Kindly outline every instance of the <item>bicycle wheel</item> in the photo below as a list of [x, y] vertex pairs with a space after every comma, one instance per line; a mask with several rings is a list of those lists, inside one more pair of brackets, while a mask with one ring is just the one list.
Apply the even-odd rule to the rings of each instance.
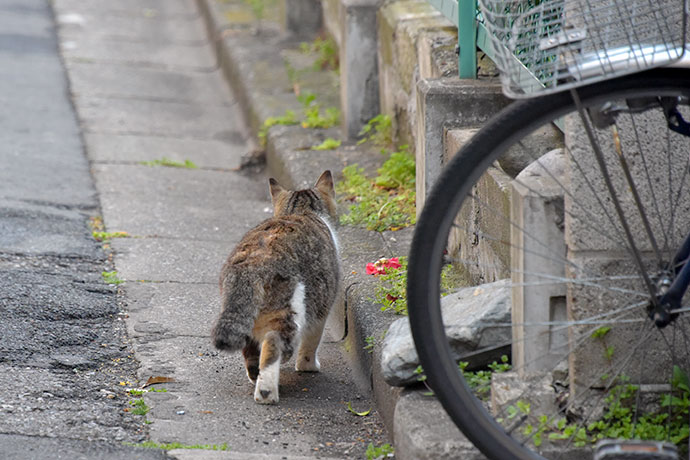
[[[418, 221], [411, 249], [407, 285], [410, 325], [427, 381], [458, 428], [489, 458], [588, 458], [597, 439], [625, 437], [665, 440], [687, 445], [690, 342], [690, 325], [682, 282], [675, 283], [687, 258], [690, 227], [690, 138], [669, 128], [669, 123], [682, 126], [690, 117], [690, 72], [680, 69], [660, 69], [577, 89], [583, 111], [579, 112], [569, 92], [513, 103], [481, 129], [451, 160], [432, 189]], [[463, 316], [464, 298], [480, 294], [489, 300], [503, 296], [510, 306], [508, 312], [472, 323], [471, 328], [485, 332], [476, 343], [451, 350], [446, 332], [464, 324], [446, 325], [443, 318]], [[485, 356], [495, 357], [503, 353], [510, 356], [511, 371], [494, 365], [489, 388], [481, 386], [488, 373], [469, 373], [470, 368], [487, 370]], [[533, 162], [515, 177], [508, 176], [499, 166], [520, 155]], [[558, 119], [565, 130], [560, 145], [542, 145], [543, 134]], [[676, 296], [671, 303], [664, 295], [672, 284]], [[470, 362], [462, 372], [457, 363]]]

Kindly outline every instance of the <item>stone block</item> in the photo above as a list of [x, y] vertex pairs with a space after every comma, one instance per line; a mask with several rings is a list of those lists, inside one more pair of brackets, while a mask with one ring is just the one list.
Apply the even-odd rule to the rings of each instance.
[[[446, 334], [455, 359], [469, 362], [469, 368], [477, 368], [499, 359], [502, 354], [507, 354], [507, 350], [501, 345], [510, 342], [510, 327], [506, 327], [510, 322], [510, 290], [506, 279], [497, 282], [461, 289], [442, 298], [441, 305]], [[386, 334], [382, 347], [381, 360], [382, 375], [388, 384], [401, 386], [415, 383], [418, 377], [415, 371], [419, 364], [419, 360], [411, 334], [408, 318], [401, 318], [393, 323]], [[490, 352], [474, 354], [475, 350], [491, 350]], [[493, 328], [491, 324], [503, 324]]]
[[[618, 308], [631, 307], [611, 317], [615, 322], [608, 333], [600, 339], [590, 339], [576, 349], [570, 358], [570, 384], [588, 387], [604, 385], [600, 375], [608, 373], [627, 358], [631, 359], [629, 367], [644, 383], [667, 383], [671, 360], [666, 342], [673, 330], [641, 330], [642, 323], [625, 323], [624, 320], [646, 319], [645, 300], [646, 290], [636, 264], [627, 249], [628, 243], [586, 134], [577, 115], [565, 118], [566, 144], [570, 154], [568, 168], [571, 194], [566, 197], [565, 237], [569, 253], [568, 276], [575, 278], [599, 277], [598, 288], [574, 282], [567, 293], [568, 318], [575, 321], [591, 318]], [[680, 185], [685, 179], [690, 140], [684, 136], [669, 134], [663, 114], [658, 110], [617, 117], [618, 139], [636, 189], [647, 214], [650, 227], [660, 249], [662, 263], [673, 255], [669, 249], [677, 246], [690, 227], [690, 190]], [[612, 128], [595, 129], [595, 135], [603, 153], [608, 172], [646, 271], [653, 274], [660, 264], [656, 257], [621, 166]], [[571, 338], [587, 338], [599, 325], [570, 327]]]
[[458, 42], [457, 33], [457, 28], [449, 24], [448, 26], [444, 27], [428, 29], [423, 29], [420, 33], [417, 44], [419, 75], [420, 79], [425, 79], [458, 76], [458, 57], [455, 51]]
[[425, 396], [420, 392], [406, 391], [401, 396], [396, 406], [394, 420], [394, 441], [396, 449], [396, 460], [449, 460], [453, 459], [474, 460], [486, 460], [485, 456], [479, 452], [455, 425], [446, 413], [438, 400], [430, 396]]
[[470, 286], [490, 282], [510, 277], [510, 247], [505, 243], [510, 237], [509, 217], [510, 213], [510, 178], [498, 168], [491, 167], [478, 181], [472, 192], [475, 199], [466, 199], [455, 220], [455, 224], [449, 235], [447, 249], [448, 255], [460, 270], [459, 277], [463, 283]]
[[451, 23], [428, 3], [422, 0], [406, 0], [387, 3], [379, 9], [377, 20], [379, 48], [378, 53], [379, 83], [379, 93], [381, 112], [388, 115], [394, 120], [398, 141], [402, 144], [414, 144], [416, 101], [416, 84], [419, 79], [419, 54], [418, 45], [423, 32], [451, 28]]
[[[651, 229], [661, 248], [665, 238], [678, 244], [683, 240], [690, 225], [690, 188], [680, 186], [686, 179], [687, 152], [690, 147], [690, 139], [679, 135], [673, 135], [668, 138], [670, 150], [666, 149], [666, 140], [659, 137], [667, 131], [665, 119], [658, 109], [635, 115], [633, 127], [630, 117], [619, 116], [617, 122], [622, 151], [628, 155], [627, 162], [642, 202], [647, 205]], [[609, 196], [593, 152], [578, 116], [574, 115], [566, 118], [566, 144], [573, 157], [570, 165], [571, 191], [578, 201], [568, 200], [570, 218], [566, 230], [566, 237], [571, 250], [621, 251], [622, 229], [611, 200], [599, 199]], [[633, 235], [637, 235], [635, 243], [642, 252], [651, 251], [652, 247], [643, 226], [619, 163], [610, 129], [597, 130], [597, 138], [605, 155], [607, 167], [616, 191], [626, 191], [619, 194], [619, 199]], [[673, 214], [674, 218], [672, 234], [666, 229]], [[667, 168], [668, 156], [672, 158], [672, 164]]]
[[510, 226], [512, 295], [513, 342], [512, 355], [512, 365], [521, 375], [552, 370], [568, 351], [568, 333], [567, 328], [546, 324], [567, 320], [566, 307], [566, 285], [553, 280], [563, 279], [565, 272], [566, 250], [563, 232], [564, 219], [562, 187], [546, 171], [552, 174], [562, 183], [564, 176], [565, 157], [562, 148], [548, 153], [520, 173], [512, 183], [511, 206], [511, 221], [515, 224]]
[[379, 113], [379, 95], [376, 16], [381, 0], [342, 0], [340, 4], [341, 31], [340, 66], [340, 87], [342, 114], [342, 127], [344, 137], [348, 139], [356, 138], [361, 129], [368, 121]]
[[551, 124], [547, 124], [538, 128], [523, 138], [519, 145], [515, 145], [497, 159], [500, 166], [506, 173], [512, 177], [516, 177], [523, 169], [534, 162], [548, 152], [564, 146], [563, 134], [558, 128]]
[[425, 197], [438, 177], [443, 166], [444, 150], [443, 143], [445, 130], [456, 128], [468, 128], [478, 126], [485, 122], [510, 101], [503, 95], [497, 82], [492, 80], [460, 80], [456, 78], [442, 78], [434, 80], [421, 80], [417, 86], [416, 139], [417, 178], [416, 183], [417, 191], [418, 209], [421, 209]]
[[[669, 350], [673, 327], [666, 330], [650, 329], [648, 323], [626, 321], [646, 318], [646, 307], [636, 266], [620, 254], [593, 251], [581, 254], [573, 253], [569, 255], [568, 277], [573, 277], [576, 269], [578, 277], [590, 277], [596, 274], [605, 278], [611, 277], [616, 290], [607, 288], [606, 284], [597, 289], [578, 283], [572, 283], [567, 292], [567, 309], [569, 321], [578, 321], [610, 313], [615, 308], [629, 308], [625, 311], [604, 318], [614, 322], [602, 324], [589, 324], [573, 325], [569, 327], [570, 342], [577, 345], [572, 351], [569, 361], [570, 368], [569, 372], [571, 387], [576, 388], [602, 387], [608, 382], [601, 377], [621, 372], [634, 379], [633, 383], [654, 384], [667, 384], [673, 361]], [[610, 330], [603, 338], [591, 338], [592, 333], [601, 326], [611, 326]], [[654, 266], [654, 261], [646, 258], [650, 268]]]

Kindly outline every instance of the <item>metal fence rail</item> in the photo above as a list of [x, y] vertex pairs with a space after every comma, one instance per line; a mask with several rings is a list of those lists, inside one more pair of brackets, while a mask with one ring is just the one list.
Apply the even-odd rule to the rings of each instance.
[[428, 2], [438, 10], [458, 28], [458, 42], [459, 56], [458, 65], [460, 78], [476, 79], [477, 75], [477, 63], [476, 52], [477, 46], [492, 59], [493, 53], [492, 44], [482, 23], [478, 21], [477, 0], [428, 0]]

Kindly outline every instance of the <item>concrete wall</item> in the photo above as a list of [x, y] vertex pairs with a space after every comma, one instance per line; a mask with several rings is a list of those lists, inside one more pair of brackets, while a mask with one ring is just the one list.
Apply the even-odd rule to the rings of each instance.
[[[623, 231], [579, 118], [572, 116], [566, 120], [566, 144], [574, 157], [569, 166], [571, 188], [578, 201], [566, 196], [566, 227], [565, 236], [571, 263], [569, 276], [589, 278], [592, 273], [620, 277], [615, 284], [640, 295], [575, 285], [568, 293], [568, 317], [574, 321], [610, 311], [612, 306], [626, 306], [644, 300], [645, 286], [638, 274], [638, 269], [626, 250]], [[648, 214], [648, 220], [662, 253], [662, 260], [669, 260], [669, 250], [664, 250], [667, 239], [671, 246], [679, 244], [690, 225], [690, 189], [682, 186], [690, 149], [690, 138], [672, 134], [667, 138], [666, 122], [659, 110], [635, 115], [636, 137], [629, 116], [618, 116], [620, 141], [632, 176]], [[639, 323], [628, 325], [614, 324], [604, 340], [594, 340], [578, 348], [571, 358], [570, 375], [572, 383], [582, 385], [600, 384], [598, 376], [627, 356], [641, 336]], [[610, 128], [597, 132], [597, 138], [607, 158], [606, 163], [631, 231], [646, 267], [653, 271], [660, 265], [657, 261], [621, 169]], [[636, 370], [646, 383], [667, 383], [669, 378], [660, 371], [670, 367], [670, 356], [660, 334], [655, 331], [642, 354], [632, 358], [640, 361], [641, 369]], [[589, 334], [592, 326], [571, 330], [572, 334]], [[630, 317], [644, 317], [644, 306], [640, 306]], [[604, 353], [604, 345], [615, 350], [610, 360]], [[651, 173], [650, 181], [646, 177], [646, 169]], [[643, 162], [639, 152], [645, 153]], [[671, 158], [671, 168], [666, 167]]]

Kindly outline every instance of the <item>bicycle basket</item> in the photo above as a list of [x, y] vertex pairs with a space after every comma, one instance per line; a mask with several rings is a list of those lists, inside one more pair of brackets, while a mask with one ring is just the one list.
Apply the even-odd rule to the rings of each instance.
[[496, 63], [499, 68], [504, 92], [510, 97], [521, 98], [555, 92], [657, 67], [680, 59], [684, 53], [686, 34], [685, 0], [479, 0], [482, 17], [491, 39]]

